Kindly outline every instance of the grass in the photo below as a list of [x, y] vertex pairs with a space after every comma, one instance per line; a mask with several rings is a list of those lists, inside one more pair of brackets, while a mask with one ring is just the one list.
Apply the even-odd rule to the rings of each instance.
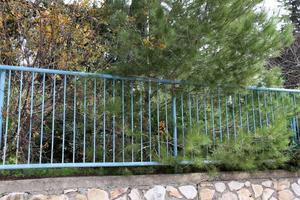
[[165, 173], [163, 174], [184, 173], [193, 172], [197, 171], [197, 170], [187, 166], [179, 169], [175, 167], [167, 166], [157, 166], [153, 167], [125, 167], [103, 168], [66, 168], [44, 169], [28, 169], [6, 170], [0, 170], [0, 180], [22, 179], [38, 178], [57, 177], [80, 176], [92, 176], [123, 175], [131, 175], [154, 174], [160, 174]]

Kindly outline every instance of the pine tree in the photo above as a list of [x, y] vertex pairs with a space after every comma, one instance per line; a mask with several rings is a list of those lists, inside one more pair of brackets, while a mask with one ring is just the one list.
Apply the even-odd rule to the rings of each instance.
[[257, 84], [262, 81], [262, 74], [267, 59], [278, 54], [282, 48], [291, 42], [291, 26], [285, 25], [279, 32], [276, 27], [278, 20], [274, 17], [268, 18], [264, 11], [254, 10], [261, 0], [215, 0], [174, 1], [144, 0], [133, 0], [131, 5], [115, 0], [114, 2], [106, 3], [103, 7], [109, 10], [109, 25], [112, 32], [112, 48], [109, 54], [114, 58], [113, 67], [110, 72], [127, 75], [148, 76], [159, 78], [178, 79], [185, 79], [211, 85], [224, 85], [229, 84], [242, 85]]

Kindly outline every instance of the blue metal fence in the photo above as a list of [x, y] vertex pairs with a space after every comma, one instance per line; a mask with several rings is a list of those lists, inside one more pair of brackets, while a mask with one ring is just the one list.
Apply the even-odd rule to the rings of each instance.
[[[70, 167], [143, 166], [160, 165], [159, 160], [163, 153], [170, 157], [185, 156], [185, 141], [187, 133], [196, 126], [203, 130], [198, 134], [205, 134], [212, 138], [213, 144], [229, 139], [235, 139], [240, 131], [254, 132], [259, 128], [273, 123], [282, 111], [291, 112], [290, 119], [295, 140], [299, 139], [297, 103], [300, 97], [300, 91], [274, 88], [251, 88], [235, 90], [217, 88], [213, 90], [208, 88], [178, 81], [152, 79], [148, 78], [114, 76], [106, 74], [101, 74], [0, 65], [0, 150], [1, 160], [0, 169]], [[283, 109], [288, 105], [292, 105], [292, 109]]]

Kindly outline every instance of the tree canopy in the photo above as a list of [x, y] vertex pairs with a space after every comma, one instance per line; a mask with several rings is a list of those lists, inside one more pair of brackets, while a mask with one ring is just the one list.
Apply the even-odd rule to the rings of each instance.
[[51, 1], [39, 0], [32, 2], [24, 0], [20, 1], [4, 1], [0, 2], [0, 33], [1, 37], [0, 46], [0, 63], [12, 65], [24, 65], [73, 70], [102, 70], [101, 66], [104, 66], [103, 61], [103, 56], [107, 49], [105, 43], [105, 37], [101, 34], [102, 26], [104, 22], [101, 14], [102, 10], [98, 8], [89, 6], [86, 2], [70, 4], [65, 4], [64, 1]]

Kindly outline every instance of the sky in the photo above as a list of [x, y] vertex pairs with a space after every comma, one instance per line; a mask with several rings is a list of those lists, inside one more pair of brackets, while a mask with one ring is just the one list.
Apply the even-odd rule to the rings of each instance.
[[262, 7], [271, 15], [279, 15], [286, 14], [287, 12], [283, 7], [281, 3], [280, 3], [276, 0], [264, 0], [263, 4], [262, 2]]

